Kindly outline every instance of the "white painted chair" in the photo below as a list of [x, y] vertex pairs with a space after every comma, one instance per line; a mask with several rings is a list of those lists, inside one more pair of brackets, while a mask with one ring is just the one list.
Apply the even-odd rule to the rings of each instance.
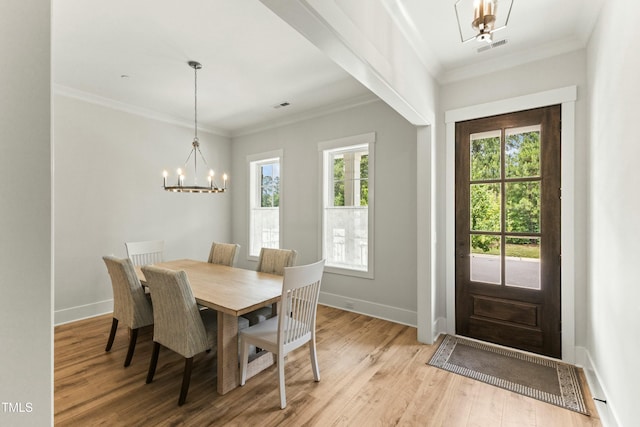
[[233, 267], [236, 263], [239, 253], [240, 245], [236, 244], [222, 243], [213, 242], [210, 251], [208, 262], [210, 263], [229, 266]]
[[164, 260], [164, 240], [156, 240], [154, 241], [126, 242], [125, 244], [128, 256], [132, 261], [135, 266], [140, 266], [163, 262]]
[[324, 260], [312, 264], [296, 267], [289, 267], [284, 269], [283, 287], [281, 302], [278, 306], [278, 315], [239, 332], [241, 349], [241, 385], [245, 384], [246, 380], [249, 354], [249, 346], [253, 345], [271, 352], [277, 356], [280, 405], [283, 410], [286, 406], [286, 398], [284, 372], [285, 356], [290, 352], [309, 342], [309, 346], [312, 369], [315, 381], [319, 381], [320, 377], [316, 351], [316, 336], [315, 331], [317, 306], [324, 266]]

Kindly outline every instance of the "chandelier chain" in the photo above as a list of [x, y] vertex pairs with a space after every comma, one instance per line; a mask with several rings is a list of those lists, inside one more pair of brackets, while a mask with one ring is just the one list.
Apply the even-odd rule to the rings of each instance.
[[197, 67], [194, 67], [194, 115], [195, 135], [194, 140], [198, 142], [198, 133], [197, 112]]

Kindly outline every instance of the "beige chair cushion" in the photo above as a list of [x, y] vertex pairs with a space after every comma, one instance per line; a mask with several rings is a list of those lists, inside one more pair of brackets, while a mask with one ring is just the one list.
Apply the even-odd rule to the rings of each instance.
[[153, 310], [149, 301], [145, 296], [144, 290], [136, 274], [134, 266], [131, 260], [127, 258], [122, 259], [111, 256], [104, 256], [103, 259], [105, 263], [112, 282], [114, 301], [113, 317], [127, 326], [132, 329], [137, 329], [154, 323]]
[[185, 272], [165, 269], [152, 266], [143, 266], [142, 270], [150, 290], [154, 308], [154, 341], [180, 354], [185, 358], [189, 358], [210, 348], [212, 348], [201, 317], [201, 312], [198, 308]]
[[213, 242], [210, 251], [208, 262], [210, 263], [230, 266], [234, 266], [238, 256], [240, 246], [236, 244], [219, 243]]
[[284, 268], [295, 266], [297, 255], [296, 250], [282, 249], [262, 248], [260, 254], [258, 264], [257, 271], [284, 276]]

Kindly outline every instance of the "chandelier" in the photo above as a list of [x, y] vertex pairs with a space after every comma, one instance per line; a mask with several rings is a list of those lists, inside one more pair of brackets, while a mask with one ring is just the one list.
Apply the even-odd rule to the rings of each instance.
[[[167, 186], [168, 171], [163, 171], [163, 186], [166, 191], [175, 192], [204, 193], [221, 193], [226, 191], [227, 183], [227, 174], [223, 174], [223, 187], [218, 187], [214, 178], [215, 176], [214, 172], [211, 168], [207, 176], [208, 186], [198, 186], [197, 181], [198, 163], [197, 159], [198, 154], [205, 166], [208, 166], [206, 161], [200, 149], [200, 145], [198, 137], [197, 108], [197, 70], [201, 69], [202, 65], [195, 61], [189, 61], [188, 65], [194, 69], [194, 120], [195, 134], [192, 144], [192, 148], [182, 168], [177, 169], [177, 178], [176, 185], [171, 186]], [[185, 185], [185, 180], [187, 165], [192, 156], [193, 158], [194, 174], [193, 185]]]
[[[478, 41], [491, 43], [493, 40], [493, 33], [506, 27], [508, 21], [510, 16], [513, 0], [458, 0], [455, 4], [455, 8], [461, 40], [464, 43], [474, 39]], [[460, 19], [461, 15], [466, 21], [466, 17], [473, 17], [470, 25], [462, 24]]]

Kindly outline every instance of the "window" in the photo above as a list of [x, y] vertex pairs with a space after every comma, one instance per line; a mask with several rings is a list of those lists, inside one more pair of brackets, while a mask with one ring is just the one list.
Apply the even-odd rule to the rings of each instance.
[[322, 253], [326, 261], [327, 271], [373, 278], [372, 262], [373, 256], [373, 144], [375, 140], [375, 134], [371, 133], [320, 143], [319, 148], [322, 154], [323, 190]]
[[281, 181], [281, 164], [282, 152], [278, 151], [249, 157], [250, 193], [249, 250], [248, 254], [250, 259], [257, 258], [262, 247], [273, 248], [279, 248], [281, 240], [280, 229]]

